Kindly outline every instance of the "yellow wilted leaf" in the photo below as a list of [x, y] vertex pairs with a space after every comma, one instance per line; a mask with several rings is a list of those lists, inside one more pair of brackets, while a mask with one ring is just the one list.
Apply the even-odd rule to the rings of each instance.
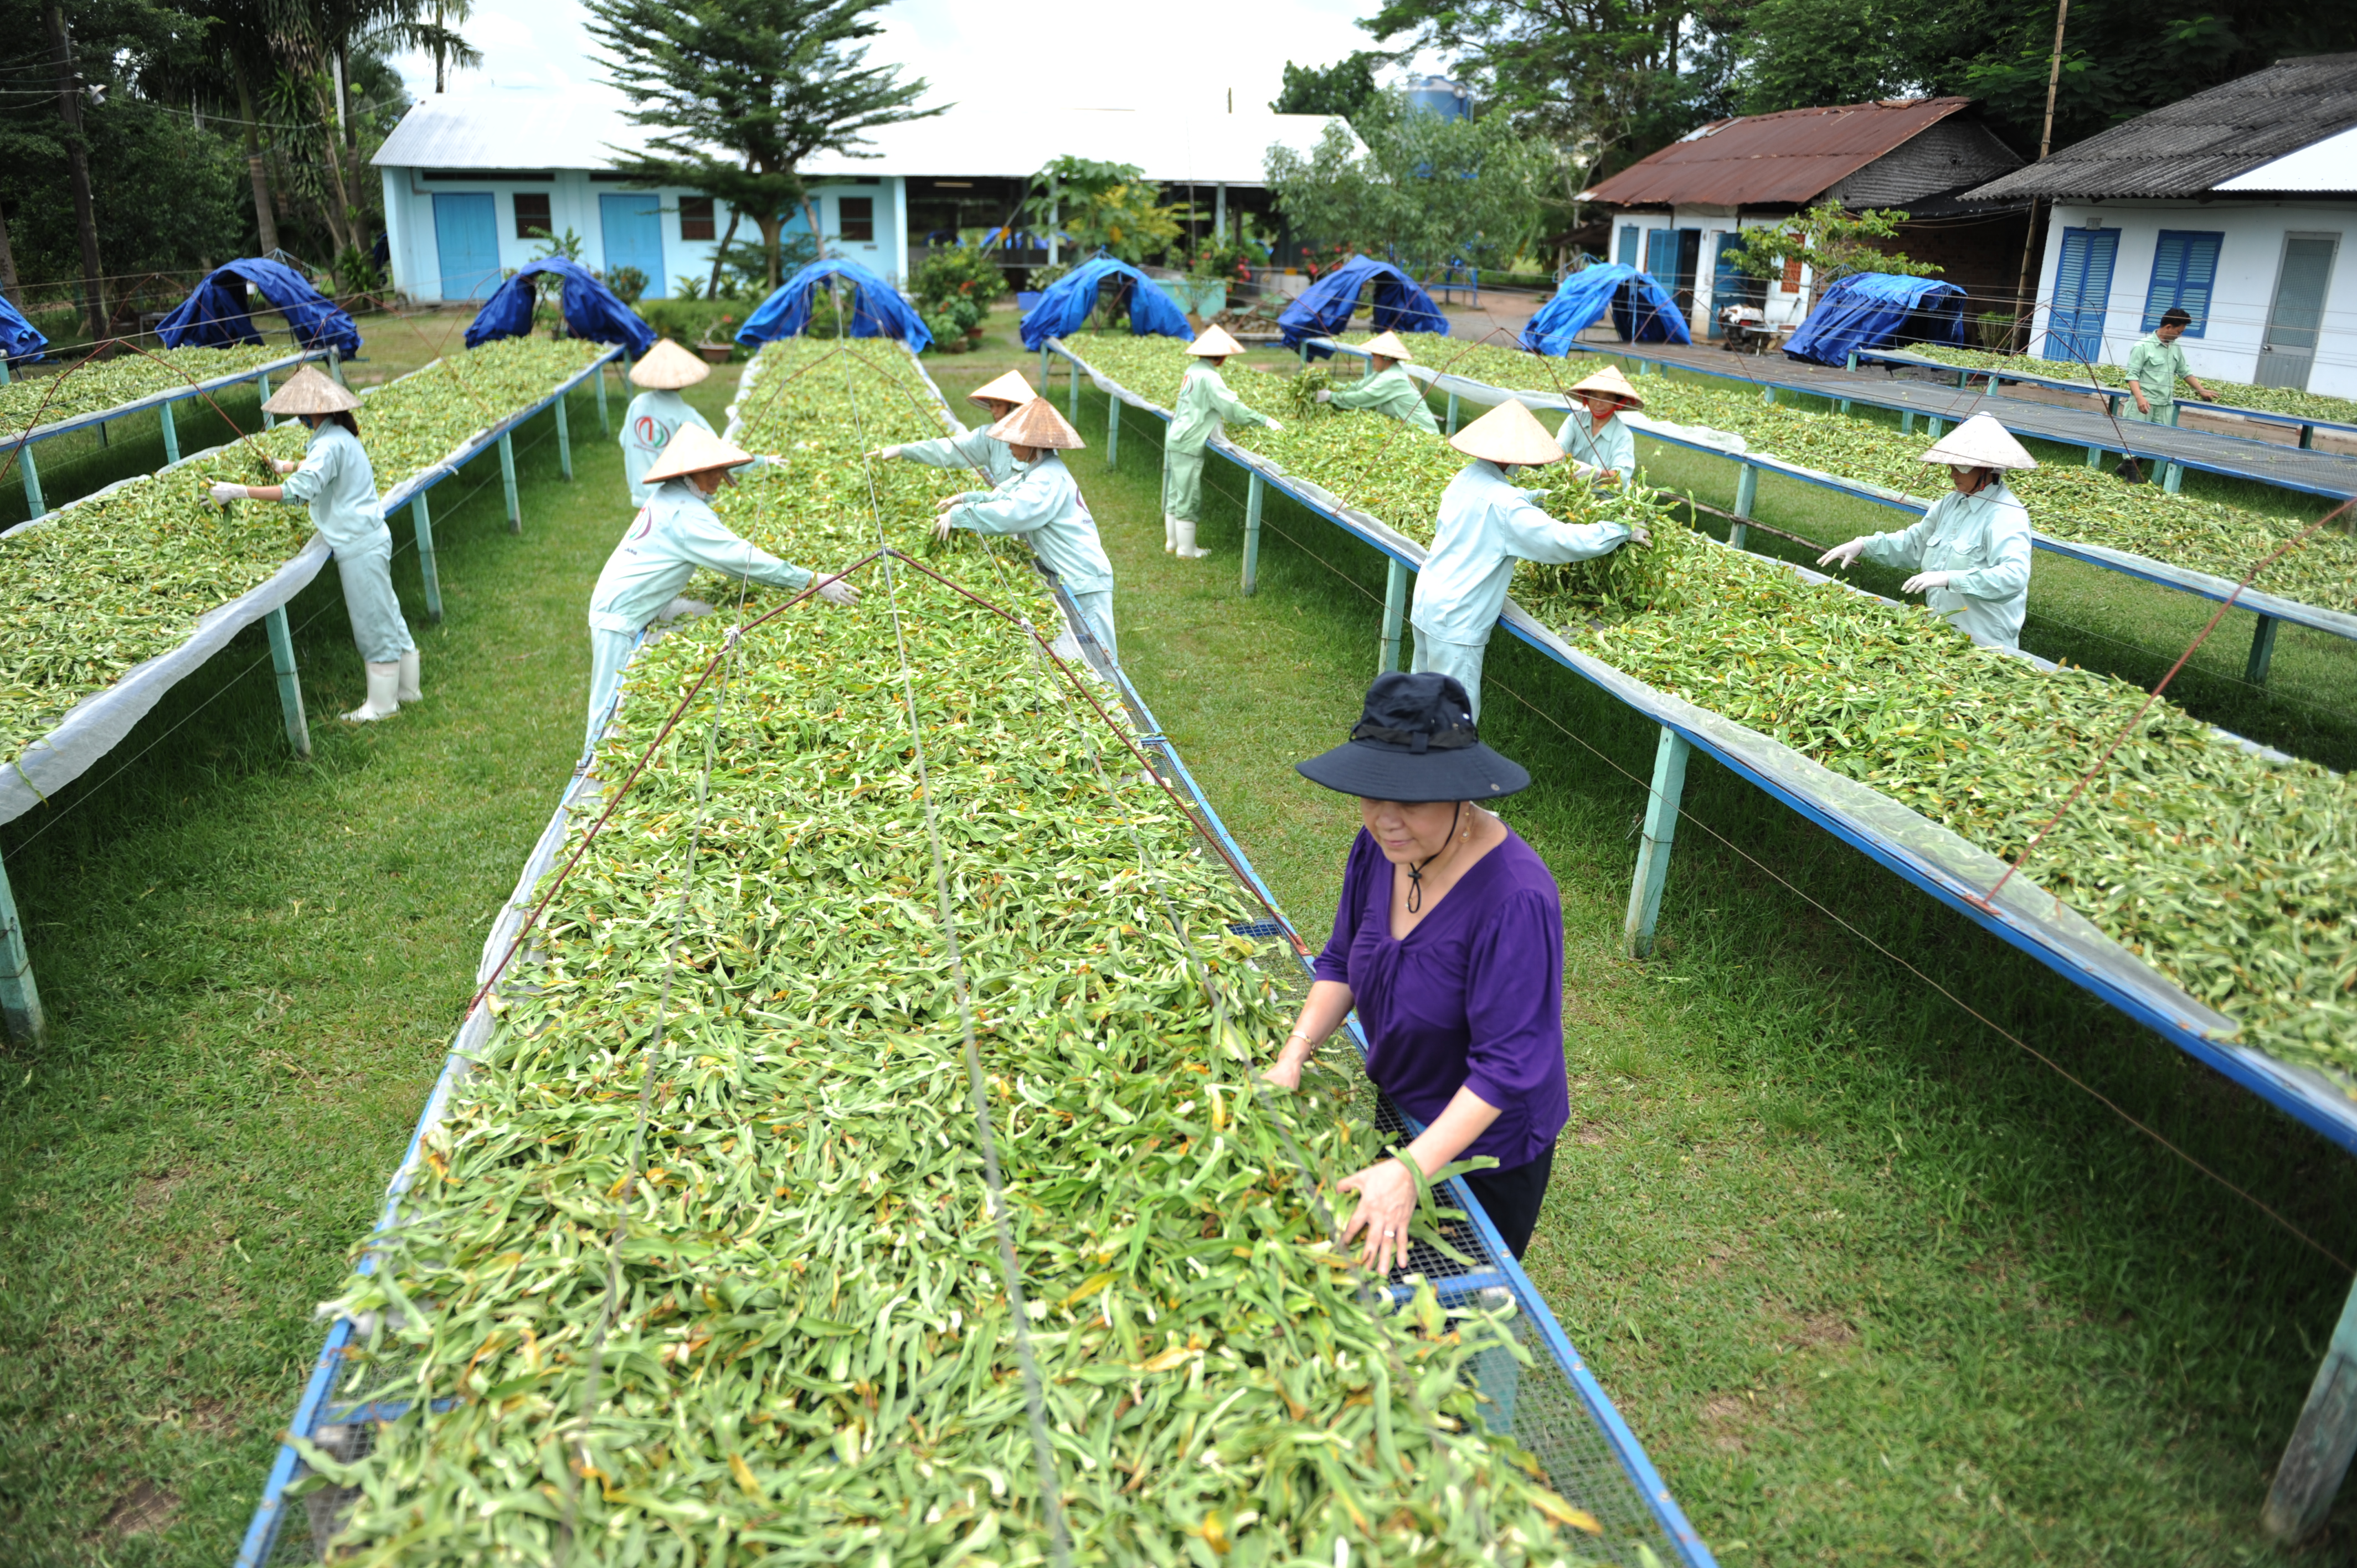
[[728, 1456], [728, 1465], [738, 1484], [748, 1496], [757, 1501], [763, 1499], [764, 1494], [753, 1472], [741, 1456], [732, 1452]]
[[1069, 1308], [1095, 1294], [1113, 1283], [1115, 1277], [1114, 1273], [1107, 1272], [1092, 1275], [1062, 1299], [1061, 1305]]
[[1570, 1504], [1555, 1492], [1544, 1487], [1533, 1487], [1532, 1492], [1533, 1499], [1542, 1511], [1556, 1521], [1593, 1535], [1601, 1535], [1602, 1527], [1593, 1515]]

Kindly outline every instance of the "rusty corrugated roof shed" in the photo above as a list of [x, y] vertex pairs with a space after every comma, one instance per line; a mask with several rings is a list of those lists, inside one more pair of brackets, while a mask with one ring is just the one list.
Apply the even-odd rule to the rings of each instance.
[[1580, 199], [1616, 206], [1697, 205], [1807, 205], [1843, 178], [1969, 105], [1967, 98], [1952, 97], [1799, 109], [1717, 122], [1652, 155], [1583, 193]]
[[2018, 198], [2189, 197], [2206, 193], [2225, 181], [2357, 124], [2357, 53], [2282, 59], [2273, 66], [2138, 116], [1967, 193], [1971, 200]]

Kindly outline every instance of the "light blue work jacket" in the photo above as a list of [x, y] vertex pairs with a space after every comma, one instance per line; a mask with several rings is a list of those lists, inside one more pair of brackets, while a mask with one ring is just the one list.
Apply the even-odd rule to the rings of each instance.
[[716, 435], [707, 420], [675, 390], [649, 389], [636, 394], [626, 410], [620, 441], [630, 499], [634, 505], [645, 506], [652, 490], [642, 479], [680, 427], [691, 424]]
[[1460, 644], [1485, 644], [1502, 610], [1516, 560], [1566, 564], [1608, 553], [1631, 537], [1620, 523], [1574, 525], [1558, 521], [1532, 502], [1533, 492], [1513, 486], [1497, 464], [1482, 458], [1469, 465], [1449, 484], [1441, 498], [1433, 545], [1416, 579], [1410, 624], [1434, 639]]
[[608, 559], [594, 588], [587, 621], [591, 628], [635, 635], [684, 587], [698, 567], [794, 591], [806, 587], [813, 574], [801, 567], [781, 561], [737, 536], [718, 518], [706, 499], [684, 477], [660, 483]]
[[1113, 571], [1093, 521], [1065, 463], [1054, 451], [1047, 451], [1032, 465], [1016, 464], [1012, 477], [991, 492], [965, 492], [946, 514], [952, 525], [986, 534], [1027, 536], [1037, 557], [1075, 595], [1109, 591], [1114, 585]]
[[1905, 572], [1945, 571], [1956, 574], [1949, 586], [1929, 591], [1926, 603], [1983, 645], [2016, 648], [2025, 616], [2032, 553], [2031, 527], [2025, 506], [1997, 479], [1970, 497], [1953, 491], [1933, 503], [1921, 521], [1902, 532], [1877, 533], [1868, 540], [1862, 557]]
[[327, 542], [339, 556], [377, 546], [390, 553], [390, 539], [371, 462], [360, 440], [339, 424], [324, 421], [309, 436], [305, 456], [296, 470], [283, 480], [283, 497], [288, 502], [308, 502], [313, 525]]

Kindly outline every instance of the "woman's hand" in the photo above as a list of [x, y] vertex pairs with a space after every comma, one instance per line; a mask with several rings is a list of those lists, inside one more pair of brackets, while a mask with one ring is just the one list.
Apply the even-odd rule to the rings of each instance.
[[1954, 574], [1947, 571], [1932, 571], [1920, 573], [1909, 578], [1902, 584], [1900, 591], [1905, 594], [1914, 594], [1950, 586]]
[[862, 455], [867, 458], [888, 460], [897, 459], [900, 455], [900, 447], [897, 445], [883, 446], [867, 451]]
[[1859, 537], [1833, 547], [1823, 553], [1816, 564], [1820, 566], [1831, 566], [1837, 570], [1847, 567], [1862, 554], [1868, 542], [1865, 537]]
[[299, 461], [287, 459], [273, 459], [272, 465], [275, 472], [283, 476], [295, 474], [300, 467]]
[[931, 531], [933, 538], [938, 541], [948, 542], [952, 531], [952, 524], [945, 510], [935, 521]]
[[234, 501], [249, 499], [247, 487], [227, 483], [215, 483], [210, 489], [210, 498], [216, 505], [226, 506]]
[[1346, 1245], [1355, 1237], [1361, 1238], [1358, 1262], [1372, 1272], [1385, 1274], [1406, 1261], [1411, 1245], [1409, 1227], [1416, 1208], [1417, 1186], [1399, 1158], [1394, 1156], [1339, 1181], [1338, 1190], [1358, 1194], [1359, 1201], [1343, 1228], [1342, 1240]]

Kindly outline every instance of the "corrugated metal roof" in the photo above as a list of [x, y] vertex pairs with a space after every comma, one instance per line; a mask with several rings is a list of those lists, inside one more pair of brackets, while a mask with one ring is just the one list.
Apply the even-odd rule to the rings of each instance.
[[2352, 127], [2220, 183], [2212, 188], [2220, 192], [2357, 193], [2357, 127]]
[[[1274, 142], [1307, 153], [1317, 145], [1329, 117], [1244, 113], [1231, 115], [1157, 110], [1045, 108], [1010, 103], [1000, 105], [959, 103], [941, 116], [882, 128], [870, 134], [872, 158], [821, 153], [803, 166], [806, 174], [1023, 178], [1066, 153], [1140, 166], [1148, 179], [1168, 183], [1259, 185], [1265, 179], [1264, 156]], [[606, 94], [506, 91], [425, 97], [412, 107], [372, 160], [378, 166], [447, 169], [602, 169], [611, 166], [610, 148], [644, 149], [651, 132], [627, 123], [620, 100]]]
[[1969, 98], [1938, 98], [1799, 109], [1717, 122], [1652, 155], [1583, 193], [1580, 199], [1616, 206], [1697, 205], [1806, 205], [1847, 176], [1970, 104]]
[[[2235, 178], [2357, 125], [2357, 53], [2291, 59], [2146, 113], [1971, 191], [1972, 199], [2022, 198], [2190, 197], [2222, 188], [2231, 180], [2238, 193], [2260, 188]], [[2294, 183], [2278, 188], [2296, 190], [2350, 189], [2357, 182], [2344, 167], [2337, 184]]]

